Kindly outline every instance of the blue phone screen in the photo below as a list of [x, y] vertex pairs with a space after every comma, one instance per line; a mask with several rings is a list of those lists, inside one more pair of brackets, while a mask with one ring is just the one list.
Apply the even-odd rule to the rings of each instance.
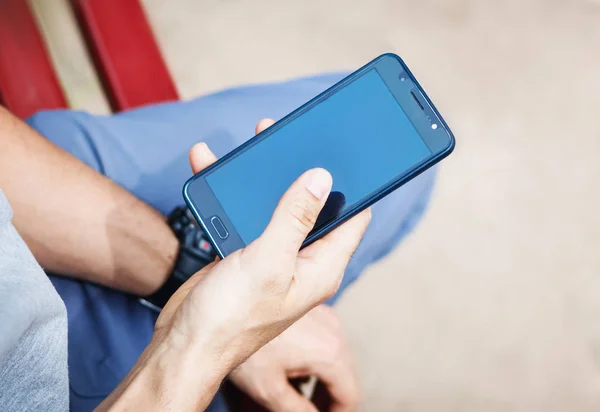
[[245, 244], [249, 244], [264, 231], [280, 198], [292, 183], [303, 173], [312, 168], [321, 167], [329, 171], [333, 178], [332, 192], [317, 222], [316, 228], [332, 220], [418, 163], [432, 154], [376, 70], [372, 69], [280, 128], [255, 145], [213, 171], [205, 177], [208, 184]]

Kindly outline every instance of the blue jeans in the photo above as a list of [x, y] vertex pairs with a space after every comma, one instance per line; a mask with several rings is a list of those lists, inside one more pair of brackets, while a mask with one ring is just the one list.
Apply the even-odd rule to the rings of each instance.
[[[150, 106], [110, 116], [95, 116], [84, 112], [68, 111], [41, 112], [27, 120], [30, 125], [50, 140], [122, 186], [164, 214], [168, 214], [174, 207], [183, 203], [181, 192], [182, 185], [191, 175], [187, 152], [197, 141], [205, 141], [219, 158], [253, 135], [255, 124], [263, 117], [280, 118], [342, 78], [342, 74], [332, 74], [280, 83], [235, 88], [189, 101]], [[96, 407], [117, 385], [130, 369], [150, 340], [157, 314], [139, 304], [134, 296], [76, 280], [50, 275], [53, 283], [67, 306], [69, 325], [69, 366], [71, 411], [89, 411]], [[434, 181], [434, 171], [429, 171], [404, 186], [374, 206], [371, 225], [346, 271], [340, 292], [356, 279], [367, 266], [387, 254], [416, 224], [426, 207]], [[217, 395], [209, 410], [226, 410], [221, 396]]]

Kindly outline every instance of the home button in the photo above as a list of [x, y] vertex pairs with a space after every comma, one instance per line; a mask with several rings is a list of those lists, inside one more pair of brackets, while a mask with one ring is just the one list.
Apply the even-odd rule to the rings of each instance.
[[213, 216], [210, 221], [217, 234], [221, 239], [225, 239], [227, 238], [229, 234], [227, 230], [221, 220], [218, 216]]

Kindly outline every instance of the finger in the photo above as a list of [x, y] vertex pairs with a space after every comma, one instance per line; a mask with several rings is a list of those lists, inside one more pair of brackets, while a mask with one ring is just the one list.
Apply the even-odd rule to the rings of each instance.
[[340, 362], [334, 367], [328, 366], [316, 371], [316, 375], [319, 379], [326, 387], [331, 399], [330, 411], [334, 412], [351, 412], [357, 409], [360, 398], [360, 391], [358, 383], [350, 362]]
[[299, 258], [311, 260], [313, 264], [323, 264], [333, 269], [331, 270], [339, 269], [338, 265], [346, 266], [359, 244], [371, 220], [371, 212], [370, 208], [363, 211], [346, 222], [322, 238], [308, 246], [300, 252]]
[[265, 407], [274, 412], [286, 412], [290, 411], [313, 412], [318, 412], [317, 408], [307, 399], [297, 392], [295, 388], [291, 386], [285, 377], [283, 377], [281, 383], [279, 383], [272, 389], [273, 393], [268, 400], [263, 402]]
[[274, 212], [271, 220], [262, 236], [258, 240], [262, 250], [269, 251], [270, 256], [288, 257], [293, 255], [294, 260], [300, 248], [307, 235], [311, 231], [331, 189], [332, 183], [332, 177], [325, 169], [317, 168], [306, 172], [297, 179], [284, 194]]
[[217, 160], [216, 156], [212, 152], [208, 147], [206, 143], [202, 142], [198, 143], [192, 147], [189, 153], [189, 159], [193, 174], [196, 174], [203, 170], [209, 166]]
[[255, 129], [255, 134], [259, 134], [260, 133], [275, 123], [276, 122], [272, 119], [268, 118], [265, 118], [260, 120]]

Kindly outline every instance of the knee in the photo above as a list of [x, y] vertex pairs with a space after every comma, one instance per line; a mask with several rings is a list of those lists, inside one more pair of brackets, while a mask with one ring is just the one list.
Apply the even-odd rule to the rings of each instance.
[[102, 166], [92, 139], [90, 138], [89, 121], [92, 116], [87, 113], [67, 110], [55, 110], [51, 111], [41, 111], [26, 119], [26, 123], [54, 144], [76, 157], [88, 165], [96, 170], [101, 170]]

